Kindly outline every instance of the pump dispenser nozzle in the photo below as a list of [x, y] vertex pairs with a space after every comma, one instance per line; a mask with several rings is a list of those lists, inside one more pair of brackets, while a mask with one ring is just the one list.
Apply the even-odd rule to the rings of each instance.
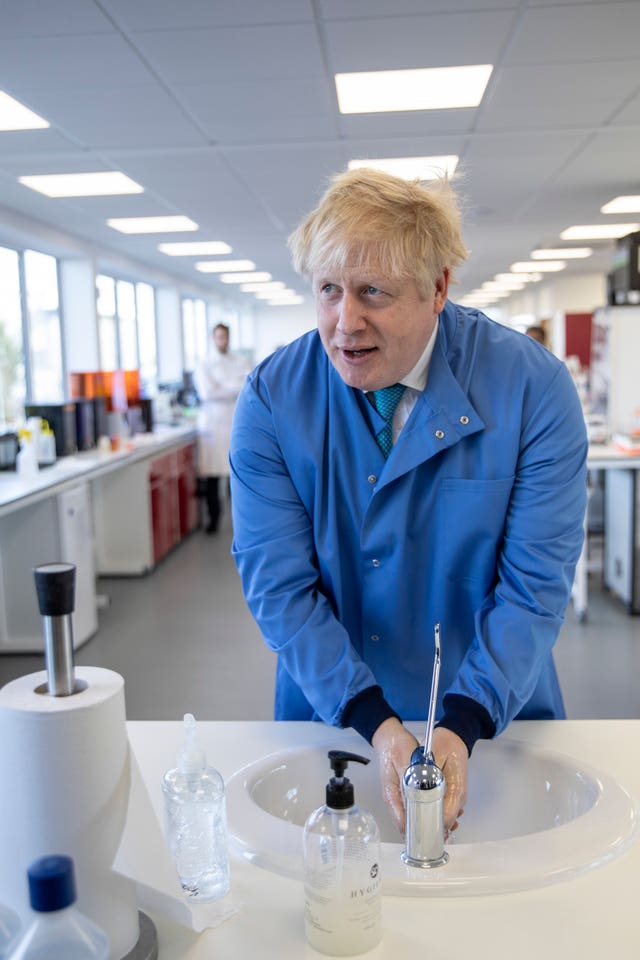
[[354, 805], [354, 790], [351, 781], [344, 776], [344, 772], [350, 761], [367, 764], [371, 761], [359, 755], [337, 750], [329, 750], [328, 755], [331, 767], [335, 774], [326, 786], [326, 805], [333, 809], [346, 809]]

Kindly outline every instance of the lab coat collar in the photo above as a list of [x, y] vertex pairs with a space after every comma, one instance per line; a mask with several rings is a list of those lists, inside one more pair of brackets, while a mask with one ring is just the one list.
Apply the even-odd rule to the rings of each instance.
[[[431, 359], [426, 387], [420, 395], [408, 420], [381, 471], [378, 487], [382, 486], [415, 468], [415, 467], [486, 427], [456, 376], [460, 363], [465, 356], [465, 342], [464, 316], [460, 316], [456, 305], [448, 301], [440, 317], [438, 334]], [[473, 349], [469, 342], [466, 349]]]

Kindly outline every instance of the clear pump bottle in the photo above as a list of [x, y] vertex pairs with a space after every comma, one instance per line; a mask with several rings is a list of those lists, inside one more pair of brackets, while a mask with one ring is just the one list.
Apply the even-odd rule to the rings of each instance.
[[369, 760], [354, 754], [330, 750], [328, 755], [334, 775], [326, 787], [326, 804], [312, 813], [305, 824], [303, 839], [305, 902], [305, 932], [309, 944], [320, 952], [337, 956], [348, 956], [364, 952], [374, 947], [381, 939], [381, 900], [380, 837], [377, 825], [371, 813], [355, 806], [353, 784], [343, 775], [349, 761], [367, 764]]
[[107, 936], [100, 928], [74, 907], [76, 893], [73, 862], [70, 857], [54, 855], [44, 857], [32, 863], [28, 870], [30, 903], [37, 916], [8, 954], [9, 960], [109, 960], [110, 952]]
[[190, 901], [205, 902], [216, 900], [228, 892], [230, 885], [224, 784], [222, 777], [214, 768], [206, 765], [205, 754], [197, 742], [196, 723], [192, 714], [184, 716], [184, 743], [177, 762], [177, 767], [166, 772], [162, 781], [164, 800], [166, 834], [182, 887]]
[[14, 944], [20, 930], [20, 921], [17, 915], [7, 907], [0, 903], [0, 960], [6, 960], [10, 956], [12, 944]]

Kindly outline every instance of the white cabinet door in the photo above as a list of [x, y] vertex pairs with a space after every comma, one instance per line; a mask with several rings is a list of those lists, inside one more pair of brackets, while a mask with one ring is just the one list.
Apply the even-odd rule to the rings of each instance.
[[74, 646], [78, 646], [95, 633], [98, 627], [96, 601], [94, 543], [89, 483], [82, 483], [58, 495], [57, 499], [60, 545], [60, 560], [76, 565], [76, 581], [75, 610], [73, 618], [74, 638]]

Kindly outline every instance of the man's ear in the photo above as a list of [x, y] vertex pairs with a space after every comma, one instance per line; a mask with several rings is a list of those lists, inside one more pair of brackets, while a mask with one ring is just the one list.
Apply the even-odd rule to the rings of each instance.
[[445, 268], [440, 275], [436, 278], [434, 296], [434, 307], [436, 313], [440, 313], [444, 307], [447, 298], [450, 276], [450, 272], [448, 268]]

